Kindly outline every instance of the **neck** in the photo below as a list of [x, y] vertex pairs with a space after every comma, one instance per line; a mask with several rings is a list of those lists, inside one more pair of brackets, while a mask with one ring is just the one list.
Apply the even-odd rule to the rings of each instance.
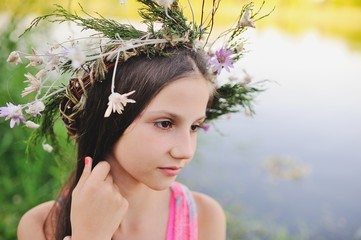
[[[149, 228], [150, 231], [156, 229], [166, 229], [166, 226], [168, 217], [170, 196], [171, 192], [169, 188], [160, 191], [154, 190], [144, 184], [139, 182], [127, 173], [114, 158], [109, 158], [108, 161], [111, 166], [111, 174], [113, 178], [113, 182], [117, 185], [122, 196], [127, 199], [129, 206], [126, 214], [116, 235], [120, 234], [131, 235], [135, 235], [139, 229], [143, 230]], [[153, 219], [156, 215], [158, 220]]]

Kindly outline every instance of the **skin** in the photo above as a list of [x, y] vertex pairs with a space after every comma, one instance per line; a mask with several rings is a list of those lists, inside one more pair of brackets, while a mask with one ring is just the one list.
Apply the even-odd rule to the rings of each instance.
[[[92, 158], [87, 157], [83, 173], [73, 193], [71, 217], [73, 235], [71, 240], [86, 239], [96, 240], [101, 239], [145, 239], [154, 240], [165, 239], [169, 210], [170, 186], [175, 181], [177, 174], [192, 160], [196, 147], [197, 130], [205, 119], [205, 112], [210, 93], [209, 84], [199, 73], [193, 73], [187, 77], [181, 78], [169, 84], [153, 99], [147, 107], [126, 130], [115, 144], [112, 153], [107, 156], [106, 161], [101, 162], [91, 171]], [[220, 240], [225, 239], [225, 218], [223, 210], [217, 202], [204, 194], [193, 192], [197, 206], [199, 226], [199, 240]], [[18, 227], [18, 239], [45, 239], [43, 228], [44, 221], [54, 202], [47, 202], [32, 209], [23, 216]]]

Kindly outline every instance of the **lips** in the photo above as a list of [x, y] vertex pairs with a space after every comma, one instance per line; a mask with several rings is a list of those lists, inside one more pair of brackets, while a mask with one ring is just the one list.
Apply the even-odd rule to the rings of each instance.
[[171, 166], [169, 167], [160, 167], [158, 168], [164, 175], [174, 177], [172, 176], [177, 176], [181, 170], [183, 168], [175, 166]]

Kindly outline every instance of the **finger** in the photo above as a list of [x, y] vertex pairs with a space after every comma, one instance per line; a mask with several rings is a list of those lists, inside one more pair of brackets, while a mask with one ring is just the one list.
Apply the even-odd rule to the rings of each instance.
[[120, 193], [120, 190], [118, 185], [114, 183], [113, 182], [113, 187], [114, 191]]
[[91, 175], [92, 163], [92, 158], [87, 156], [87, 157], [84, 158], [84, 168], [81, 176], [78, 182], [78, 186], [83, 186], [85, 182], [89, 177]]
[[105, 180], [107, 182], [111, 184], [113, 184], [113, 178], [111, 174], [108, 174]]
[[107, 177], [109, 173], [110, 169], [110, 167], [109, 163], [105, 161], [101, 161], [95, 166], [90, 176], [89, 177], [89, 181], [104, 181]]

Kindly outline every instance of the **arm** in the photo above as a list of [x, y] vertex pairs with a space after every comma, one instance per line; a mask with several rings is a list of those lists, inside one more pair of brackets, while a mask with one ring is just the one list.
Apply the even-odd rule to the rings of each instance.
[[224, 212], [221, 206], [215, 200], [208, 196], [197, 192], [193, 192], [193, 196], [196, 202], [198, 214], [198, 228], [199, 240], [226, 240], [226, 220]]
[[44, 231], [44, 226], [46, 219], [48, 216], [51, 210], [54, 205], [55, 201], [50, 201], [41, 204], [31, 209], [23, 215], [18, 225], [17, 233], [18, 239], [19, 240], [35, 239], [40, 240], [46, 240], [45, 234]]

